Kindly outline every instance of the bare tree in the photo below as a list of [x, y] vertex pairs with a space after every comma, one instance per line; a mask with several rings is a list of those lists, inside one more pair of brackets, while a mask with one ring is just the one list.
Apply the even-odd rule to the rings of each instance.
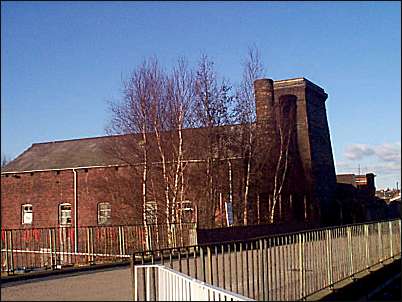
[[[111, 146], [118, 156], [129, 164], [134, 165], [141, 163], [142, 169], [142, 201], [143, 223], [147, 227], [147, 217], [146, 213], [147, 205], [148, 177], [150, 164], [149, 153], [149, 134], [152, 130], [153, 125], [151, 117], [152, 101], [154, 101], [154, 73], [158, 63], [154, 57], [149, 60], [144, 62], [136, 69], [132, 73], [127, 80], [123, 81], [123, 99], [119, 102], [111, 104], [111, 110], [113, 114], [112, 120], [106, 131], [110, 134], [123, 134], [127, 135], [123, 142]], [[124, 148], [121, 147], [124, 143]], [[146, 245], [149, 246], [149, 241]]]
[[[142, 189], [142, 206], [144, 225], [147, 221], [147, 204], [151, 201], [158, 204], [158, 215], [169, 225], [182, 222], [182, 204], [187, 195], [191, 195], [197, 206], [206, 210], [201, 213], [207, 226], [214, 227], [218, 216], [222, 220], [224, 195], [229, 191], [229, 200], [233, 199], [232, 166], [242, 171], [240, 188], [237, 200], [240, 204], [238, 217], [245, 226], [252, 221], [250, 212], [254, 207], [252, 200], [257, 200], [257, 213], [261, 211], [260, 202], [261, 198], [266, 203], [266, 198], [260, 196], [260, 189], [272, 196], [271, 202], [263, 206], [263, 210], [268, 212], [268, 222], [274, 223], [278, 208], [282, 208], [281, 199], [289, 180], [292, 153], [295, 137], [295, 104], [287, 106], [287, 101], [273, 105], [272, 127], [265, 131], [256, 121], [254, 81], [263, 75], [263, 68], [257, 47], [251, 47], [243, 64], [243, 76], [234, 96], [227, 80], [219, 78], [214, 66], [214, 62], [205, 55], [201, 56], [197, 68], [193, 72], [184, 59], [179, 59], [171, 72], [163, 71], [155, 57], [145, 61], [124, 81], [123, 100], [112, 105], [113, 116], [108, 134], [126, 134], [115, 142], [118, 146], [113, 150], [117, 157], [122, 158], [141, 175]], [[194, 175], [199, 178], [197, 193], [190, 192], [187, 187], [189, 183], [194, 182]], [[189, 151], [193, 145], [201, 149], [197, 158], [192, 159], [193, 151]], [[270, 147], [264, 138], [271, 131], [275, 132]], [[221, 181], [222, 175], [230, 175], [229, 185]], [[195, 161], [203, 164], [188, 169], [189, 163]], [[173, 236], [173, 230], [167, 234], [171, 240]], [[185, 128], [194, 128], [187, 133]]]
[[[181, 213], [186, 181], [185, 180], [184, 171], [185, 167], [184, 156], [184, 142], [183, 129], [190, 124], [190, 111], [193, 106], [194, 96], [194, 77], [193, 72], [189, 69], [186, 61], [184, 58], [180, 58], [173, 70], [168, 82], [168, 97], [169, 115], [171, 134], [177, 137], [177, 140], [171, 140], [174, 142], [178, 142], [173, 144], [174, 160], [176, 164], [174, 168], [173, 197], [172, 203], [174, 206], [172, 216], [181, 224]], [[179, 211], [177, 211], [177, 206], [179, 197], [180, 199]]]
[[[296, 120], [296, 99], [291, 96], [287, 96], [286, 98], [280, 99], [278, 103], [275, 104], [274, 108], [276, 116], [276, 124], [278, 132], [280, 144], [279, 145], [279, 153], [277, 159], [275, 170], [273, 191], [272, 198], [272, 205], [270, 209], [269, 219], [269, 223], [274, 223], [276, 205], [282, 201], [282, 196], [284, 188], [289, 177], [290, 159], [289, 161], [290, 154], [293, 150], [295, 144], [291, 144], [293, 136], [295, 132]], [[278, 211], [281, 212], [281, 204], [279, 204]]]
[[[195, 106], [191, 104], [194, 100], [194, 85], [193, 74], [184, 59], [179, 59], [176, 65], [170, 73], [165, 72], [160, 66], [156, 58], [151, 58], [138, 67], [123, 84], [123, 99], [112, 104], [111, 109], [113, 117], [107, 130], [108, 134], [125, 134], [125, 136], [115, 140], [113, 145], [107, 146], [108, 150], [132, 166], [137, 167], [139, 162], [141, 168], [136, 168], [138, 172], [142, 174], [142, 207], [144, 224], [147, 224], [147, 205], [150, 201], [158, 206], [158, 214], [173, 229], [172, 223], [181, 222], [180, 213], [178, 209], [178, 201], [182, 202], [184, 194], [186, 182], [184, 178], [185, 158], [183, 129], [190, 124], [189, 111]], [[168, 231], [169, 243], [173, 238], [172, 233]], [[163, 194], [160, 194], [163, 187]]]
[[207, 214], [211, 218], [210, 225], [214, 225], [215, 215], [214, 215], [218, 205], [218, 182], [214, 178], [214, 173], [227, 152], [225, 141], [225, 129], [223, 126], [230, 123], [230, 108], [232, 100], [230, 93], [231, 87], [225, 79], [219, 80], [216, 72], [214, 68], [214, 63], [206, 55], [202, 55], [198, 65], [195, 80], [195, 99], [192, 118], [193, 126], [204, 128], [204, 132], [207, 150], [206, 155], [206, 192], [205, 197], [207, 203], [211, 203], [211, 205], [205, 205], [205, 209], [212, 209], [212, 213]]
[[254, 81], [263, 75], [263, 67], [258, 49], [254, 46], [249, 48], [247, 56], [243, 64], [243, 75], [241, 83], [237, 89], [235, 105], [234, 111], [235, 115], [235, 121], [239, 124], [240, 134], [240, 142], [238, 142], [241, 150], [241, 155], [244, 159], [245, 169], [245, 175], [243, 201], [243, 224], [248, 225], [248, 216], [251, 175], [253, 169], [252, 164], [255, 159], [255, 150], [256, 126], [255, 128], [256, 116], [255, 98], [254, 87]]
[[4, 154], [3, 154], [1, 162], [1, 168], [3, 169], [10, 161], [8, 157]]

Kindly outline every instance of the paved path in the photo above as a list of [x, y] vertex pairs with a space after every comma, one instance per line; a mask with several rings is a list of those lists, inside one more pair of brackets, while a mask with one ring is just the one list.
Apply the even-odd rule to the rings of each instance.
[[116, 268], [93, 272], [78, 273], [74, 275], [64, 275], [26, 281], [21, 281], [6, 283], [1, 285], [1, 300], [4, 301], [127, 301], [131, 300], [131, 282], [130, 271], [128, 267]]

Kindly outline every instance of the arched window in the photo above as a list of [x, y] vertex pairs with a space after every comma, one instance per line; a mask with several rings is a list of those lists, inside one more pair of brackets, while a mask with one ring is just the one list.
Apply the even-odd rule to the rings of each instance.
[[32, 224], [33, 218], [32, 204], [24, 204], [21, 209], [22, 217], [22, 224]]
[[109, 224], [111, 221], [111, 207], [110, 203], [106, 202], [100, 202], [102, 203], [98, 203], [98, 224], [102, 225]]
[[62, 225], [71, 225], [71, 204], [69, 203], [63, 203], [59, 205], [59, 224]]

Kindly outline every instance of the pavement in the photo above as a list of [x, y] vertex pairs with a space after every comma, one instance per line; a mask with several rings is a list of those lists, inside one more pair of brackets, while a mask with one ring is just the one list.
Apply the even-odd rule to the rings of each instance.
[[1, 300], [4, 301], [128, 301], [132, 300], [131, 279], [129, 267], [120, 267], [93, 271], [95, 272], [83, 272], [66, 275], [53, 276], [35, 279], [3, 283], [1, 285]]

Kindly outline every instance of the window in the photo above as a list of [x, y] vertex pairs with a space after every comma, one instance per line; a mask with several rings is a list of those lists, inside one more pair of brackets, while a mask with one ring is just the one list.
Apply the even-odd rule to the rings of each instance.
[[192, 201], [188, 200], [183, 200], [182, 204], [181, 205], [181, 221], [184, 223], [189, 223], [193, 222], [194, 211], [192, 203]]
[[111, 205], [107, 202], [103, 202], [98, 204], [98, 224], [106, 224], [110, 223], [111, 219]]
[[70, 225], [71, 223], [71, 204], [67, 203], [62, 203], [64, 204], [60, 204], [59, 211], [59, 224], [62, 225]]
[[157, 205], [156, 201], [148, 201], [146, 204], [145, 210], [146, 218], [146, 223], [149, 224], [157, 224]]
[[23, 205], [22, 206], [22, 224], [32, 224], [33, 217], [32, 206], [31, 204], [25, 204]]

